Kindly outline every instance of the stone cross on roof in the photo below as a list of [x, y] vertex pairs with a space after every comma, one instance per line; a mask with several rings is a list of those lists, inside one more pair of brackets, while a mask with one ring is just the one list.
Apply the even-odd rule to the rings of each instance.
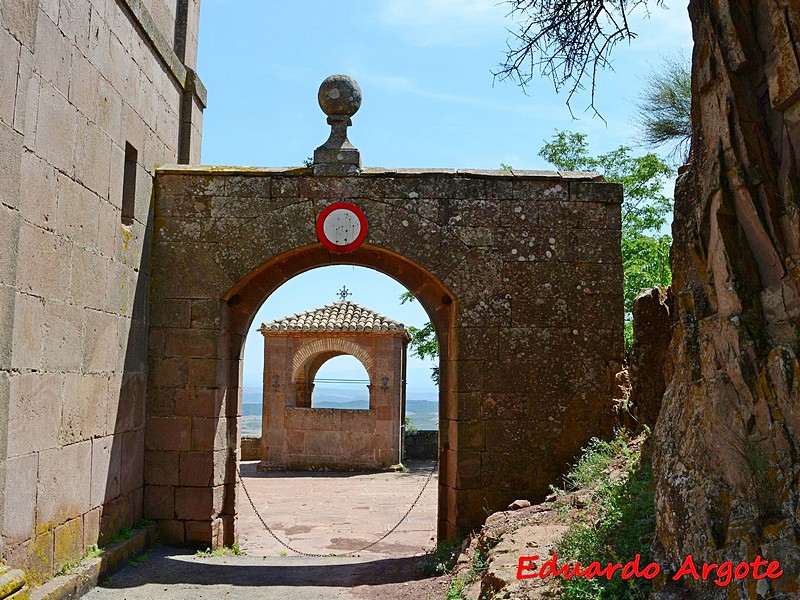
[[408, 333], [403, 324], [350, 301], [338, 301], [316, 309], [264, 323], [259, 330], [264, 334], [272, 332], [306, 331], [311, 332], [353, 332]]

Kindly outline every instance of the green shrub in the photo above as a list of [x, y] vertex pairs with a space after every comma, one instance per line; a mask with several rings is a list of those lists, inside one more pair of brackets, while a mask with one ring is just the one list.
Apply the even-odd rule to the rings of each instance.
[[[623, 434], [611, 442], [593, 441], [568, 477], [571, 486], [586, 481], [601, 482], [596, 494], [596, 500], [599, 504], [599, 518], [593, 523], [578, 522], [571, 525], [556, 549], [560, 564], [579, 562], [584, 566], [596, 561], [603, 565], [610, 563], [625, 563], [639, 554], [641, 566], [652, 562], [652, 545], [655, 533], [654, 488], [651, 465], [641, 463], [639, 453], [632, 450]], [[651, 590], [651, 582], [642, 578], [622, 579], [620, 571], [616, 571], [611, 580], [601, 577], [591, 579], [581, 578], [561, 579], [565, 600], [598, 600], [647, 599]], [[604, 474], [615, 458], [627, 467], [627, 476], [615, 482], [609, 481]]]

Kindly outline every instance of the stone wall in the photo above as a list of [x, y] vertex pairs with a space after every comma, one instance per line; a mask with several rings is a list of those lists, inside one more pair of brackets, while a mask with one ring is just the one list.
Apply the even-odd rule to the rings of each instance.
[[260, 460], [261, 452], [261, 436], [242, 436], [240, 444], [240, 460], [245, 461], [251, 461]]
[[[487, 511], [502, 509], [517, 497], [543, 498], [592, 436], [610, 433], [612, 383], [623, 356], [622, 272], [620, 246], [621, 187], [588, 173], [363, 169], [358, 176], [313, 176], [311, 169], [165, 167], [157, 171], [151, 314], [148, 404], [145, 515], [158, 520], [165, 540], [218, 545], [235, 541], [236, 488], [234, 478], [241, 401], [240, 372], [244, 340], [258, 307], [282, 283], [307, 269], [328, 264], [354, 264], [372, 267], [395, 278], [416, 295], [435, 325], [441, 348], [439, 530], [441, 539], [481, 524]], [[316, 240], [315, 217], [325, 206], [344, 197], [361, 207], [370, 225], [366, 243], [346, 255], [329, 252]], [[180, 476], [167, 478], [178, 463]]]
[[[178, 160], [182, 100], [189, 98], [194, 108], [184, 139], [192, 160], [198, 160], [202, 87], [168, 42], [175, 30], [176, 2], [83, 0], [1, 0], [0, 7], [0, 374], [0, 503], [3, 563], [29, 569], [34, 582], [48, 576], [64, 563], [83, 556], [84, 550], [142, 514], [146, 366], [149, 215], [154, 165]], [[197, 5], [185, 10], [188, 46], [196, 45]], [[129, 165], [128, 196], [132, 201], [123, 214], [123, 184], [126, 161]], [[192, 68], [196, 50], [185, 53]]]
[[438, 431], [434, 430], [417, 430], [412, 432], [406, 431], [404, 437], [404, 452], [403, 461], [410, 459], [421, 459], [436, 460], [438, 457]]
[[[278, 468], [290, 470], [301, 470], [322, 468], [342, 471], [386, 468], [399, 462], [399, 443], [392, 444], [391, 429], [393, 425], [392, 418], [379, 419], [378, 410], [362, 410], [322, 408], [286, 407], [285, 414], [284, 446], [286, 451], [279, 461], [269, 460], [262, 464], [267, 468]], [[389, 431], [385, 434], [380, 431], [384, 427]]]
[[[407, 333], [403, 332], [340, 332], [294, 331], [282, 332], [264, 331], [264, 359], [262, 448], [260, 469], [302, 469], [317, 467], [348, 470], [354, 468], [381, 469], [400, 462], [401, 407], [404, 390], [403, 371]], [[355, 356], [364, 365], [369, 381], [369, 410], [311, 409], [313, 380], [319, 367], [333, 354], [344, 354]]]

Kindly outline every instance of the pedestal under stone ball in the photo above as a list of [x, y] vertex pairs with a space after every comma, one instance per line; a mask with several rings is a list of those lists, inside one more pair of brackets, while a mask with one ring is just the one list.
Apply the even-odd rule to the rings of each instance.
[[330, 76], [323, 81], [318, 91], [318, 102], [324, 113], [329, 116], [352, 116], [357, 112], [361, 104], [362, 96], [361, 90], [357, 82], [349, 76], [337, 74]]

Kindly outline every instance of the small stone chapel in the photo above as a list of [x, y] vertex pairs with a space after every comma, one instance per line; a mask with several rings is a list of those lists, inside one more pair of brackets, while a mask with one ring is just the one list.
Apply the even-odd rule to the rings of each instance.
[[[405, 405], [405, 386], [407, 347], [410, 337], [404, 325], [350, 301], [343, 300], [312, 310], [262, 324], [259, 330], [264, 336], [264, 372], [261, 452], [259, 470], [287, 469], [296, 470], [323, 468], [333, 470], [363, 470], [384, 469], [400, 462]], [[339, 355], [351, 355], [360, 361], [368, 374], [369, 409], [313, 408], [312, 403], [315, 376], [325, 362]]]

